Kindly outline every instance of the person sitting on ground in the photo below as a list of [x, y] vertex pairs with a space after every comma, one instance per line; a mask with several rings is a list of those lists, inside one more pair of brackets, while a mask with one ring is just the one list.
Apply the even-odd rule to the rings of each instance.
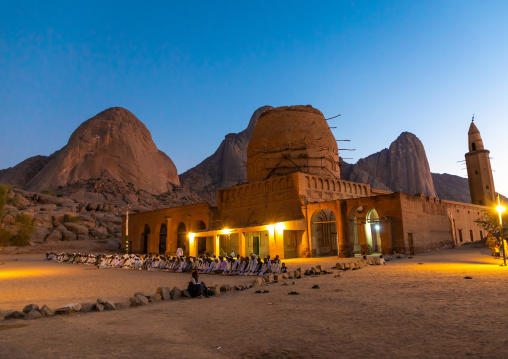
[[[218, 258], [215, 258], [213, 268], [210, 272], [210, 274], [217, 274], [215, 273], [219, 270], [221, 263]], [[220, 257], [221, 259], [223, 258], [221, 257]]]
[[192, 270], [193, 263], [190, 257], [187, 257], [186, 260], [186, 262], [182, 270], [182, 272], [188, 272]]
[[214, 273], [217, 274], [221, 274], [224, 270], [227, 265], [227, 262], [224, 257], [220, 256], [219, 257], [219, 264], [218, 268], [214, 269]]
[[378, 262], [380, 265], [384, 265], [386, 263], [385, 260], [382, 255], [380, 255], [378, 261]]
[[207, 289], [205, 283], [199, 281], [199, 272], [197, 271], [193, 271], [192, 273], [191, 280], [188, 285], [187, 289], [192, 298], [200, 297], [203, 297], [206, 293]]
[[232, 272], [234, 264], [234, 258], [232, 257], [228, 257], [227, 260], [227, 264], [225, 269], [224, 270], [223, 274], [230, 275], [232, 274]]
[[280, 270], [281, 273], [287, 273], [287, 268], [285, 263], [282, 263]]
[[256, 255], [252, 253], [251, 252], [251, 257], [249, 261], [246, 269], [243, 274], [244, 275], [250, 275], [254, 272], [256, 271], [258, 264], [258, 259]]
[[271, 266], [268, 258], [265, 258], [263, 262], [259, 271], [258, 270], [258, 275], [261, 276], [265, 274], [265, 273], [269, 273], [270, 271]]
[[275, 274], [279, 274], [280, 272], [280, 260], [277, 255], [271, 263], [271, 268], [270, 268], [272, 273]]

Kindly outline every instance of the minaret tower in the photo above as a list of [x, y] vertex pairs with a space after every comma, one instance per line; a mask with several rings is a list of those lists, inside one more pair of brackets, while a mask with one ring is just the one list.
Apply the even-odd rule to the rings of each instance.
[[495, 191], [489, 155], [490, 151], [485, 149], [483, 143], [480, 133], [474, 122], [474, 115], [468, 132], [469, 152], [465, 154], [471, 200], [473, 204], [487, 206], [495, 206]]

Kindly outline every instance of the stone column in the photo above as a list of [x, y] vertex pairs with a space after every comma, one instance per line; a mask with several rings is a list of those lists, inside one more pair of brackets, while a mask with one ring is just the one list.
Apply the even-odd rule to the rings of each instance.
[[388, 255], [393, 253], [392, 233], [391, 232], [391, 219], [388, 217], [386, 221], [380, 221], [380, 233], [382, 252], [383, 255]]
[[275, 236], [275, 232], [276, 232], [273, 225], [268, 229], [269, 247], [269, 254], [271, 258], [274, 258], [277, 251], [276, 243], [275, 240], [276, 240]]
[[171, 224], [172, 226], [172, 217], [166, 217], [167, 234], [166, 245], [166, 252], [175, 253], [176, 253], [176, 234], [172, 229]]
[[220, 235], [215, 235], [214, 238], [214, 253], [216, 257], [219, 257], [220, 255]]
[[243, 257], [247, 256], [246, 255], [245, 250], [245, 241], [246, 243], [245, 237], [245, 233], [241, 231], [238, 232], [239, 238], [239, 254]]
[[190, 236], [190, 234], [188, 238], [189, 246], [189, 256], [196, 256], [197, 258], [197, 245], [198, 237]]

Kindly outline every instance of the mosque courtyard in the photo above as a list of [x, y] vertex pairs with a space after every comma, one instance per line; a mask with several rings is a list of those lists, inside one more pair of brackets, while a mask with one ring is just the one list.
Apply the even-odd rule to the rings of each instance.
[[[442, 357], [503, 358], [508, 347], [508, 269], [491, 257], [488, 248], [479, 248], [469, 245], [390, 261], [384, 266], [368, 266], [358, 270], [339, 271], [331, 268], [338, 262], [353, 260], [334, 257], [286, 260], [289, 270], [309, 268], [318, 264], [333, 274], [281, 281], [205, 299], [182, 299], [150, 303], [144, 306], [115, 311], [76, 313], [32, 320], [0, 320], [0, 358], [82, 358], [141, 357], [160, 358], [342, 358], [351, 357], [374, 358], [384, 357], [417, 358]], [[98, 299], [124, 302], [136, 292], [154, 293], [159, 286], [186, 288], [191, 274], [126, 270], [114, 268], [100, 270], [85, 265], [47, 262], [41, 254], [0, 254], [0, 309], [22, 310], [26, 304], [47, 305], [54, 309], [70, 303], [94, 302]], [[209, 284], [249, 285], [254, 277], [209, 275], [201, 275], [200, 279]], [[294, 290], [299, 295], [287, 295]], [[258, 289], [269, 293], [255, 293]], [[316, 283], [320, 289], [311, 289]]]

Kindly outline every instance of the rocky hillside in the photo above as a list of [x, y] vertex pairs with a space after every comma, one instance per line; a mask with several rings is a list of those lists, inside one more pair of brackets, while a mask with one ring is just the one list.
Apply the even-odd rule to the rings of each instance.
[[264, 106], [257, 109], [252, 115], [247, 128], [243, 131], [239, 133], [231, 133], [226, 136], [215, 153], [196, 166], [180, 175], [180, 179], [183, 189], [189, 192], [194, 192], [211, 204], [217, 205], [216, 190], [228, 187], [241, 183], [246, 182], [247, 178], [246, 163], [246, 153], [248, 144], [255, 126], [261, 114], [265, 111], [272, 108], [271, 106]]
[[471, 199], [470, 195], [468, 179], [463, 177], [447, 174], [440, 174], [432, 173], [432, 177], [437, 194], [439, 198], [460, 202], [467, 203], [471, 203]]

